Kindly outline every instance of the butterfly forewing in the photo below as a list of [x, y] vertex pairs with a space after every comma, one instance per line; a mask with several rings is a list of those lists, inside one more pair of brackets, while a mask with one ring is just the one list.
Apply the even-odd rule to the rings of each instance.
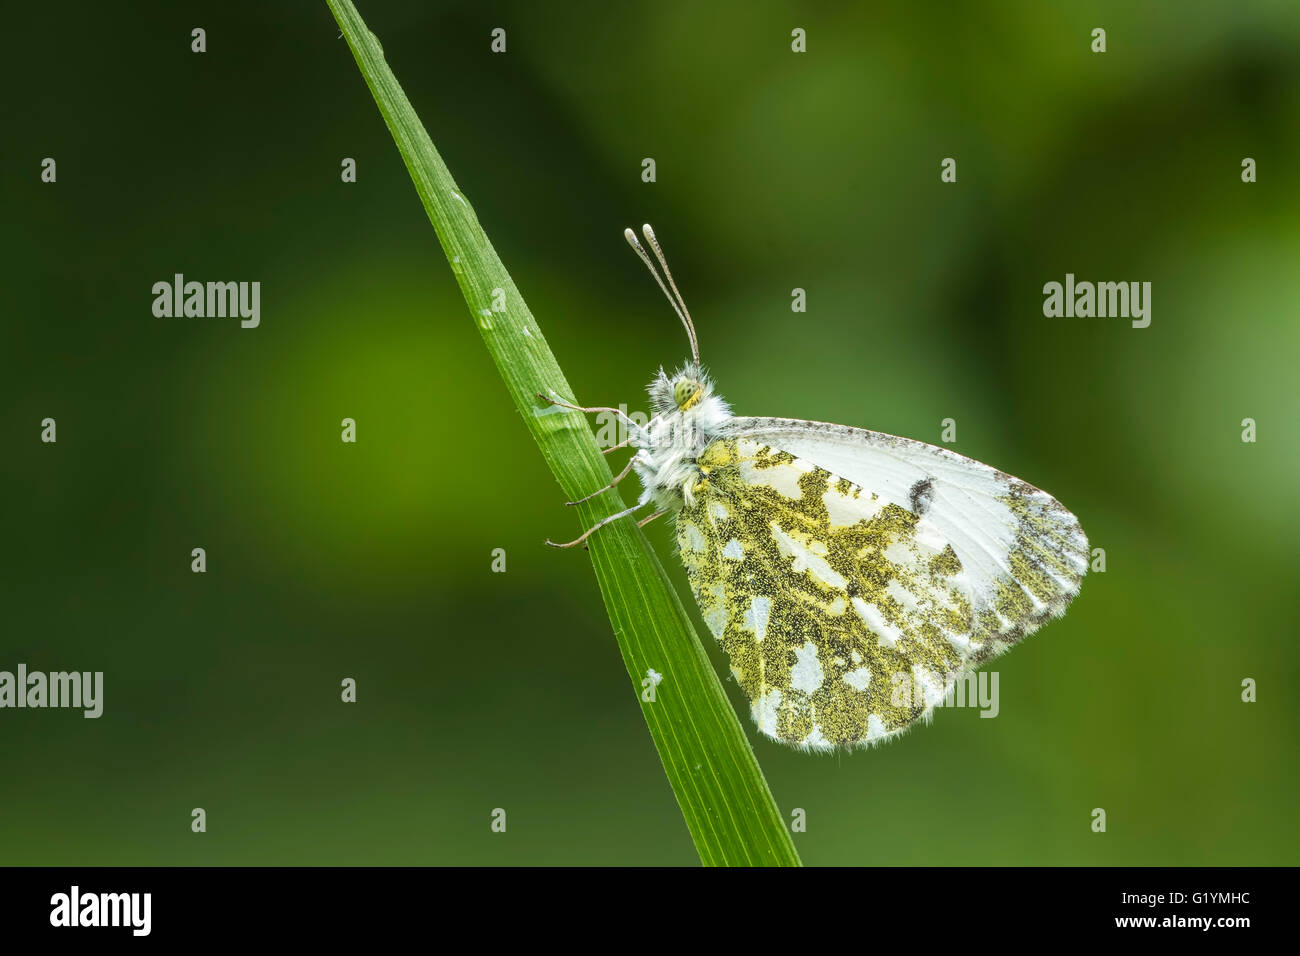
[[927, 716], [959, 676], [1013, 644], [1069, 603], [1086, 568], [1086, 542], [1073, 516], [1044, 492], [943, 449], [856, 429], [791, 420], [734, 418], [730, 436], [713, 440], [698, 460], [701, 476], [676, 519], [679, 549], [704, 619], [726, 652], [761, 732], [789, 744], [816, 749], [877, 743]]
[[786, 451], [871, 490], [874, 494], [918, 514], [918, 534], [950, 543], [963, 566], [962, 583], [977, 606], [990, 607], [1010, 622], [1018, 609], [1043, 618], [1061, 613], [1078, 591], [1087, 566], [1088, 543], [1075, 516], [1046, 492], [982, 463], [937, 446], [879, 432], [833, 424], [792, 419], [734, 417], [729, 420], [725, 433]]

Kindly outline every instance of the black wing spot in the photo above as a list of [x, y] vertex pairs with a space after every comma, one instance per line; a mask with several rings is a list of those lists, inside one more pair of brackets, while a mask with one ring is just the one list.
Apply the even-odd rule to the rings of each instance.
[[927, 477], [916, 482], [910, 489], [909, 496], [912, 512], [919, 517], [929, 509], [933, 496], [933, 480]]

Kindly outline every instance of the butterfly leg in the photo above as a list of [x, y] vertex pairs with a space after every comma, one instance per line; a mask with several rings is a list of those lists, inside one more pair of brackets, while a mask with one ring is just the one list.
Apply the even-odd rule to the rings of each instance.
[[[632, 419], [620, 409], [604, 406], [585, 407], [570, 403], [553, 396], [549, 397], [539, 392], [536, 397], [549, 404], [585, 413], [594, 413], [609, 412], [617, 416], [626, 425], [630, 438], [617, 447], [621, 447], [631, 442], [633, 437], [646, 436], [646, 429]], [[612, 448], [607, 451], [615, 450]]]
[[601, 454], [608, 454], [619, 449], [627, 447], [631, 444], [631, 438], [629, 437], [615, 445], [602, 450]]
[[638, 522], [638, 527], [642, 528], [657, 518], [668, 513], [668, 509], [664, 509], [654, 513]]
[[641, 501], [629, 508], [603, 519], [582, 534], [578, 539], [565, 543], [557, 543], [547, 540], [548, 545], [559, 548], [570, 548], [581, 544], [598, 529], [615, 520], [630, 515], [650, 502]]
[[634, 455], [628, 462], [622, 471], [614, 478], [610, 484], [582, 498], [572, 501], [566, 502], [567, 505], [572, 506], [589, 500], [604, 492], [612, 489], [616, 486], [632, 471], [636, 458]]

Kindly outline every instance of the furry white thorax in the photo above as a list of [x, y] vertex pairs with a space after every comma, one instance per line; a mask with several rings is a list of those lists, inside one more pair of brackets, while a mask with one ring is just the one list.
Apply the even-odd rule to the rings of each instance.
[[[713, 383], [697, 365], [689, 363], [669, 377], [661, 367], [648, 389], [654, 416], [643, 429], [633, 430], [630, 444], [638, 449], [633, 461], [633, 466], [644, 487], [640, 502], [645, 503], [653, 499], [658, 507], [675, 512], [693, 499], [692, 490], [701, 474], [696, 460], [732, 416], [729, 405], [713, 392]], [[687, 383], [691, 399], [684, 411], [674, 397], [679, 383]]]

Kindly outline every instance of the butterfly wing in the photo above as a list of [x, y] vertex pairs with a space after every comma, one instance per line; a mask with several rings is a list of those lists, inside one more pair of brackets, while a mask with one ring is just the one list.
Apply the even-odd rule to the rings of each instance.
[[703, 478], [678, 516], [678, 546], [705, 620], [727, 653], [761, 731], [776, 739], [813, 750], [876, 743], [929, 716], [958, 678], [1017, 642], [1068, 605], [1086, 570], [1087, 543], [1075, 517], [1047, 494], [987, 466], [937, 447], [865, 430], [795, 420], [738, 418], [699, 457]]
[[950, 543], [964, 568], [964, 582], [977, 606], [996, 605], [1000, 593], [1010, 590], [1013, 603], [1024, 603], [1014, 593], [1021, 590], [1035, 611], [1045, 604], [1050, 615], [1059, 615], [1077, 593], [1087, 568], [1088, 542], [1075, 516], [1046, 492], [984, 464], [946, 449], [914, 440], [853, 427], [792, 419], [738, 417], [730, 420], [726, 433], [782, 450], [813, 463], [919, 515], [918, 533]]

